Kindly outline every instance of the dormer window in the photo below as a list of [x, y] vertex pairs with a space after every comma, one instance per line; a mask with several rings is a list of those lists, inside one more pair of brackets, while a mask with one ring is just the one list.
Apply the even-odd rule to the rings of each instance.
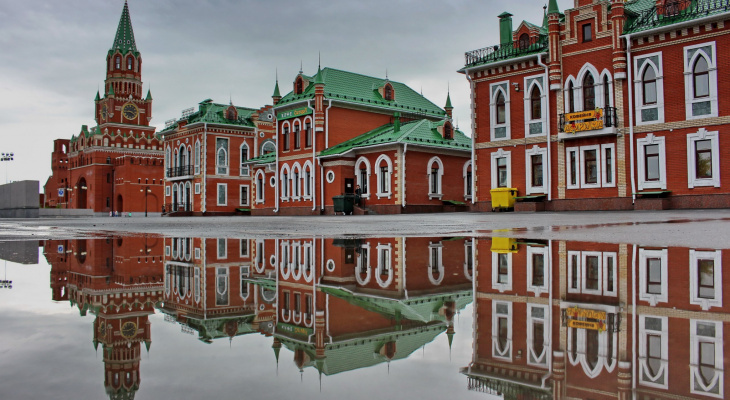
[[528, 34], [527, 33], [523, 33], [519, 38], [519, 49], [523, 50], [528, 48], [530, 45], [530, 39]]
[[298, 76], [295, 83], [295, 93], [297, 94], [301, 94], [303, 91], [303, 80], [301, 76]]
[[666, 0], [664, 6], [664, 13], [662, 13], [666, 16], [673, 16], [678, 15], [680, 11], [680, 7], [679, 2], [678, 0]]
[[391, 84], [387, 83], [384, 87], [384, 96], [383, 94], [384, 99], [388, 101], [392, 101], [394, 96], [393, 95], [393, 88]]
[[453, 128], [450, 122], [448, 122], [448, 121], [444, 123], [443, 128], [443, 135], [444, 139], [453, 139]]
[[237, 111], [235, 107], [231, 105], [231, 106], [228, 107], [225, 114], [225, 118], [230, 121], [234, 121], [237, 120]]

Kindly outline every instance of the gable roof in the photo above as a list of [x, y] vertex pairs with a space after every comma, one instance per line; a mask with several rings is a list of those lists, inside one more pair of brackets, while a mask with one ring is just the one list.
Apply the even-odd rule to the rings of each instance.
[[[408, 86], [402, 83], [388, 80], [331, 68], [324, 68], [319, 71], [316, 78], [324, 84], [324, 94], [326, 98], [345, 102], [371, 106], [432, 117], [442, 118], [446, 115], [445, 111]], [[310, 83], [301, 94], [296, 94], [292, 91], [288, 93], [279, 101], [276, 108], [292, 103], [315, 98], [314, 77], [300, 75]], [[380, 94], [378, 89], [384, 86], [386, 82], [391, 84], [395, 93], [395, 100], [387, 101]]]
[[444, 139], [436, 129], [447, 121], [432, 121], [424, 119], [403, 123], [397, 132], [393, 124], [387, 124], [320, 152], [320, 157], [343, 155], [355, 149], [359, 148], [396, 143], [406, 143], [437, 148], [467, 151], [471, 151], [471, 139], [455, 128], [453, 132], [453, 139]]

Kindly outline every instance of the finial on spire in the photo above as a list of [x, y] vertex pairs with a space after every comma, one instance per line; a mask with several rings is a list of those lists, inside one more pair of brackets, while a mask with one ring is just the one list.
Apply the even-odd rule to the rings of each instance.
[[321, 67], [321, 52], [322, 51], [318, 52], [318, 69], [322, 68]]
[[300, 60], [300, 67], [299, 74], [302, 74], [303, 72], [303, 62], [304, 61]]
[[385, 72], [386, 80], [386, 81], [389, 80], [388, 74], [388, 70], [387, 67]]

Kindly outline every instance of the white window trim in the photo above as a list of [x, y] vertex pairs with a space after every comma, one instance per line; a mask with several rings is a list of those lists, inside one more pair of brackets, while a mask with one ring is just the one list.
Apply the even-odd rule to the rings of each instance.
[[[616, 170], [617, 160], [615, 144], [611, 143], [609, 144], [602, 144], [600, 147], [599, 162], [601, 174], [601, 183], [602, 187], [616, 187]], [[611, 173], [612, 181], [608, 182], [607, 178], [607, 173], [608, 169], [606, 164], [607, 160], [606, 155], [606, 149], [611, 149], [612, 163]]]
[[[242, 143], [239, 149], [239, 158], [242, 158], [245, 148], [246, 159], [247, 161], [250, 157], [249, 147], [245, 142], [243, 143]], [[247, 165], [244, 165], [243, 161], [241, 161], [240, 168], [240, 176], [250, 176], [250, 172], [251, 168]]]
[[[692, 394], [697, 394], [719, 398], [724, 398], [724, 372], [723, 368], [724, 358], [723, 339], [724, 339], [722, 322], [718, 321], [703, 321], [691, 319], [690, 322], [690, 390]], [[715, 352], [715, 378], [711, 380], [709, 385], [705, 385], [701, 376], [699, 367], [700, 359], [699, 345], [704, 342], [714, 343]], [[714, 325], [715, 333], [715, 337], [703, 336], [697, 334], [698, 324], [709, 325]], [[717, 388], [717, 394], [710, 391], [714, 388]]]
[[[580, 147], [565, 147], [566, 156], [565, 160], [566, 170], [566, 189], [579, 189], [581, 185], [580, 166], [581, 161], [580, 154]], [[575, 184], [571, 183], [573, 177], [572, 172], [570, 166], [570, 154], [575, 152], [576, 156], [575, 159], [577, 164], [576, 167], [576, 174], [578, 175], [575, 180]]]
[[[541, 294], [548, 293], [549, 267], [548, 252], [548, 248], [544, 246], [531, 246], [527, 245], [527, 291], [535, 293], [535, 297], [539, 297]], [[533, 280], [533, 255], [538, 254], [543, 255], [543, 286], [536, 286], [532, 284]], [[528, 311], [528, 319], [529, 317], [529, 309]], [[548, 328], [546, 324], [546, 330]]]
[[[537, 194], [545, 194], [547, 191], [546, 187], [547, 178], [546, 174], [547, 160], [547, 148], [542, 148], [536, 145], [533, 146], [533, 147], [525, 152], [526, 174], [526, 195]], [[543, 180], [542, 178], [543, 185], [539, 186], [532, 186], [532, 155], [542, 155], [543, 175]]]
[[[603, 252], [602, 263], [603, 295], [608, 296], [617, 296], [618, 290], [618, 273], [617, 254], [614, 252]], [[613, 290], [609, 291], [608, 288], [608, 277], [609, 279], [608, 265], [607, 260], [612, 258], [613, 262], [613, 273], [611, 274], [613, 279]]]
[[171, 188], [170, 186], [166, 186], [165, 189], [165, 196], [167, 197], [171, 196]]
[[[648, 189], [659, 189], [666, 190], [667, 186], [666, 163], [665, 140], [664, 136], [655, 136], [650, 133], [645, 138], [637, 139], [637, 160], [638, 188], [639, 190]], [[645, 181], [645, 153], [644, 146], [658, 144], [659, 146], [659, 157], [660, 179], [657, 181]]]
[[[524, 94], [524, 121], [525, 125], [524, 130], [526, 137], [531, 137], [546, 136], [547, 132], [546, 127], [546, 106], [545, 104], [546, 98], [543, 81], [543, 75], [532, 75], [524, 78], [523, 85], [525, 89]], [[541, 118], [537, 119], [531, 119], [531, 93], [534, 87], [538, 88], [540, 92], [541, 104]], [[541, 133], [533, 135], [529, 133], [529, 125], [540, 122], [542, 125]], [[528, 86], [528, 81], [532, 81], [529, 87]]]
[[[512, 333], [513, 317], [512, 319], [513, 311], [512, 302], [506, 302], [492, 301], [492, 352], [493, 358], [512, 362]], [[507, 345], [503, 352], [500, 352], [498, 348], [499, 332], [498, 334], [499, 325], [498, 321], [500, 316], [506, 316], [508, 329], [507, 330]], [[497, 304], [507, 305], [508, 310], [507, 314], [497, 314]]]
[[[526, 320], [527, 340], [526, 346], [527, 352], [527, 364], [545, 368], [547, 368], [551, 353], [550, 349], [549, 336], [550, 329], [547, 318], [549, 311], [548, 307], [543, 305], [527, 304], [527, 311]], [[535, 354], [533, 350], [533, 345], [535, 340], [540, 338], [533, 338], [533, 322], [535, 322], [540, 320], [543, 324], [543, 353], [540, 355]], [[542, 318], [532, 316], [532, 309], [537, 309], [542, 309], [544, 314]]]
[[[230, 159], [230, 155], [229, 150], [230, 146], [230, 142], [229, 138], [223, 137], [215, 137], [216, 149], [215, 155], [216, 171], [216, 175], [229, 175]], [[226, 164], [224, 165], [219, 164], [219, 159], [218, 154], [222, 149], [225, 153], [226, 161], [225, 159]], [[225, 147], [218, 148], [217, 143], [218, 139], [225, 139], [227, 143]]]
[[194, 194], [200, 194], [201, 192], [201, 185], [198, 181], [198, 183], [195, 183], [194, 188]]
[[[718, 100], [717, 77], [717, 55], [715, 41], [684, 47], [684, 67], [686, 119], [688, 120], [708, 118], [718, 116]], [[695, 61], [702, 55], [699, 53], [703, 53], [708, 64], [709, 97], [694, 99], [694, 89], [693, 68]], [[692, 107], [694, 103], [703, 102], [710, 102], [711, 109], [709, 114], [694, 116], [692, 112]], [[688, 57], [688, 52], [694, 49], [698, 49], [690, 60]], [[712, 54], [708, 54], [704, 51], [699, 49], [710, 46]]]
[[290, 181], [290, 189], [291, 191], [290, 196], [292, 200], [300, 200], [301, 196], [301, 189], [302, 177], [301, 168], [298, 162], [297, 162], [292, 166], [289, 177]]
[[[392, 194], [392, 187], [391, 183], [393, 171], [392, 163], [389, 157], [385, 155], [381, 155], [376, 161], [375, 165], [377, 170], [376, 173], [377, 182], [376, 195], [378, 199], [382, 198], [386, 198], [390, 199]], [[381, 172], [380, 170], [382, 161], [385, 161], [388, 167], [388, 179], [386, 182], [386, 192], [381, 192], [382, 182]]]
[[[289, 166], [285, 163], [280, 170], [280, 177], [279, 182], [281, 183], [280, 192], [280, 197], [282, 201], [288, 201], [290, 196], [290, 180], [291, 172]], [[285, 177], [286, 174], [286, 179]]]
[[[441, 199], [443, 196], [443, 183], [444, 167], [443, 163], [439, 157], [435, 156], [428, 161], [427, 167], [428, 191], [428, 199]], [[438, 164], [437, 192], [432, 192], [431, 189], [432, 173], [431, 169], [434, 163]]]
[[[597, 295], [601, 295], [603, 288], [603, 258], [601, 252], [583, 251], [581, 255], [581, 274], [582, 278], [580, 281], [581, 292], [584, 294]], [[586, 260], [589, 256], [592, 257], [596, 257], [598, 261], [598, 289], [587, 289], [587, 281], [586, 279], [588, 274], [586, 270], [587, 264]]]
[[[567, 259], [568, 273], [567, 287], [568, 293], [580, 293], [581, 291], [582, 259], [581, 255], [579, 251], [568, 251], [567, 255]], [[571, 283], [573, 280], [573, 255], [577, 256], [576, 260], [578, 264], [575, 269], [577, 275], [576, 279], [577, 285], [576, 289], [571, 287]]]
[[[311, 161], [307, 161], [302, 168], [301, 172], [302, 186], [300, 189], [303, 200], [311, 200], [314, 189], [314, 177], [312, 165]], [[309, 192], [306, 191], [307, 186], [306, 173], [308, 170], [310, 175], [309, 178], [309, 183], [308, 181], [309, 188]]]
[[[723, 289], [722, 280], [722, 250], [710, 251], [701, 251], [690, 249], [689, 254], [690, 292], [690, 304], [701, 306], [704, 311], [708, 310], [712, 307], [722, 307], [722, 293]], [[711, 258], [714, 262], [714, 281], [715, 299], [702, 298], [698, 296], [699, 283], [698, 278], [698, 260]]]
[[583, 82], [587, 74], [591, 74], [594, 79], [594, 94], [596, 107], [599, 107], [603, 102], [601, 97], [602, 89], [601, 90], [602, 83], [600, 82], [601, 76], [596, 68], [590, 63], [586, 63], [581, 68], [577, 75], [577, 78], [573, 81], [574, 99], [576, 103], [575, 105], [575, 111], [590, 111], [583, 109], [584, 105], [583, 92]]
[[507, 252], [507, 264], [508, 268], [507, 277], [507, 283], [499, 283], [499, 253], [492, 252], [492, 288], [499, 291], [501, 293], [512, 290], [512, 284], [513, 280], [512, 277], [513, 273], [512, 268], [512, 254]]
[[[218, 183], [217, 185], [216, 202], [218, 206], [227, 206], [228, 194], [227, 188], [227, 184], [225, 183]], [[224, 188], [225, 194], [224, 198], [225, 202], [222, 203], [220, 202], [221, 198], [221, 188]]]
[[[357, 258], [357, 264], [355, 276], [357, 282], [360, 286], [364, 286], [368, 284], [371, 278], [372, 272], [371, 264], [371, 260], [370, 243], [362, 245], [360, 252]], [[366, 275], [364, 279], [361, 276], [363, 268], [366, 272]], [[363, 265], [363, 254], [365, 254], [365, 260], [367, 261], [367, 265]]]
[[[242, 300], [246, 300], [250, 297], [251, 291], [249, 287], [251, 285], [243, 279], [250, 276], [250, 265], [244, 265], [239, 268], [240, 276], [240, 281], [239, 294]], [[245, 286], [247, 289], [244, 297], [243, 290]]]
[[[227, 257], [227, 239], [223, 238], [217, 238], [216, 243], [216, 255], [217, 259], [226, 259]], [[221, 250], [220, 243], [224, 244], [223, 248], [223, 252], [221, 255]]]
[[504, 151], [501, 147], [498, 151], [490, 153], [491, 161], [491, 185], [492, 189], [498, 188], [497, 159], [500, 158], [506, 158], [507, 168], [507, 182], [506, 187], [512, 187], [511, 176], [511, 151]]
[[[570, 89], [571, 82], [573, 86], [573, 99], [575, 103], [577, 100], [576, 95], [576, 88], [577, 84], [574, 77], [571, 75], [569, 75], [565, 82], [564, 87], [564, 113], [570, 113], [570, 107], [571, 105], [569, 101], [571, 96]], [[578, 111], [578, 108], [574, 102], [573, 107], [573, 111]]]
[[201, 162], [200, 149], [201, 149], [200, 142], [201, 141], [197, 140], [195, 145], [194, 166], [194, 171], [195, 175], [200, 174], [200, 160]]
[[[700, 187], [701, 186], [720, 187], [720, 160], [719, 137], [719, 131], [708, 132], [705, 128], [700, 128], [697, 133], [692, 133], [687, 135], [687, 146], [688, 188]], [[712, 178], [696, 178], [696, 161], [695, 142], [702, 140], [711, 140]]]
[[241, 196], [239, 205], [242, 206], [249, 206], [250, 204], [250, 193], [251, 193], [250, 189], [250, 185], [246, 184], [247, 185], [239, 185], [239, 195], [240, 197], [241, 189], [244, 187], [248, 188], [247, 189], [246, 194], [247, 192], [247, 196], [245, 199]]
[[[639, 319], [639, 367], [638, 375], [640, 385], [657, 388], [668, 389], [668, 381], [669, 377], [668, 370], [669, 365], [668, 360], [668, 317], [649, 315], [641, 315]], [[646, 346], [646, 339], [649, 333], [660, 336], [661, 340], [662, 366], [654, 380], [648, 380], [644, 379], [644, 375], [649, 373], [647, 363], [648, 350]], [[654, 318], [662, 320], [662, 331], [657, 331], [646, 329], [646, 318]], [[663, 376], [664, 380], [664, 384], [657, 383], [655, 382]]]
[[[469, 281], [473, 281], [474, 260], [473, 255], [474, 257], [473, 250], [473, 239], [469, 239], [464, 242], [465, 260], [463, 267], [465, 276]], [[469, 271], [469, 264], [471, 261], [471, 274]]]
[[[657, 250], [653, 250], [639, 249], [639, 299], [647, 302], [654, 306], [660, 303], [668, 301], [668, 253], [667, 249]], [[661, 275], [662, 279], [661, 286], [661, 294], [652, 294], [647, 292], [646, 287], [648, 277], [647, 260], [650, 258], [659, 258], [661, 261]]]
[[[394, 278], [395, 273], [394, 273], [392, 260], [393, 254], [392, 244], [384, 244], [378, 243], [377, 248], [377, 269], [375, 275], [376, 281], [381, 288], [386, 288], [390, 285]], [[382, 274], [381, 273], [386, 266], [387, 267], [388, 277], [384, 282], [381, 278]], [[387, 265], [383, 265], [382, 262], [383, 259], [382, 254], [386, 251], [388, 256], [386, 259]]]
[[[490, 130], [490, 140], [493, 141], [511, 140], [511, 123], [510, 90], [512, 86], [509, 80], [504, 80], [506, 81], [497, 82], [490, 84], [490, 121], [491, 125]], [[497, 116], [496, 98], [499, 91], [504, 92], [505, 102], [505, 124], [496, 124]], [[495, 138], [495, 130], [502, 127], [506, 128], [506, 134], [504, 138]], [[506, 90], [502, 89], [505, 84], [506, 86]]]
[[362, 188], [364, 186], [360, 174], [360, 169], [361, 164], [365, 163], [366, 177], [368, 183], [367, 188], [368, 192], [361, 195], [362, 198], [369, 199], [372, 192], [372, 188], [370, 184], [371, 170], [370, 161], [366, 158], [361, 156], [356, 162], [354, 169], [357, 184]]
[[[429, 243], [429, 256], [428, 277], [430, 282], [434, 285], [439, 285], [443, 280], [444, 276], [443, 251], [443, 245], [440, 241], [436, 243]], [[438, 276], [436, 277], [433, 276], [433, 267], [434, 269], [432, 253], [433, 251], [437, 251], [438, 264], [439, 265], [435, 266], [438, 272]]]
[[464, 200], [471, 200], [474, 196], [467, 194], [472, 188], [467, 179], [467, 173], [470, 172], [472, 173], [472, 182], [474, 179], [472, 164], [471, 160], [464, 163], [462, 175], [464, 184]]
[[194, 258], [196, 259], [200, 259], [201, 257], [201, 252], [200, 248], [195, 248], [194, 251]]
[[[662, 56], [662, 51], [634, 57], [634, 77], [635, 107], [636, 125], [643, 125], [665, 123], [664, 113], [665, 109], [664, 104]], [[656, 80], [657, 100], [656, 104], [647, 105], [643, 105], [643, 82], [642, 77], [647, 65], [651, 65], [655, 69], [656, 75]], [[651, 121], [643, 121], [641, 118], [641, 111], [645, 109], [651, 109], [656, 107], [658, 111], [658, 119]], [[658, 65], [656, 65], [648, 58], [658, 56]], [[641, 69], [638, 68], [639, 61], [646, 59]]]
[[[614, 103], [614, 82], [613, 77], [608, 69], [605, 69], [600, 73], [599, 80], [596, 84], [596, 104], [603, 108], [608, 107], [613, 107]], [[605, 104], [604, 97], [605, 99], [605, 93], [603, 83], [604, 77], [608, 77], [609, 95], [609, 104]]]
[[[255, 178], [256, 196], [256, 204], [260, 204], [265, 202], [265, 195], [266, 177], [263, 171], [259, 170], [256, 174]], [[258, 184], [259, 180], [258, 180], [261, 175], [261, 185]]]
[[[589, 146], [581, 146], [579, 152], [579, 168], [580, 178], [579, 180], [581, 189], [599, 188], [601, 187], [602, 167], [602, 158], [601, 149], [599, 145], [591, 145]], [[585, 157], [584, 155], [586, 151], [592, 151], [593, 149], [596, 153], [596, 163], [598, 170], [595, 184], [585, 182], [586, 173], [585, 170]]]

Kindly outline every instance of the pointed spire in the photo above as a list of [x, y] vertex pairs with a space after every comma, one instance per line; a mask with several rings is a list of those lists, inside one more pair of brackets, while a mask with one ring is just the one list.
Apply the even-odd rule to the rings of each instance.
[[147, 92], [146, 99], [144, 100], [148, 101], [153, 100], [152, 96], [151, 95], [151, 89], [148, 89], [148, 94]]
[[556, 13], [560, 13], [557, 3], [557, 0], [549, 0], [549, 3], [547, 11], [548, 15], [551, 14]]
[[547, 5], [545, 5], [543, 6], [544, 14], [542, 28], [547, 30], [548, 28], [548, 18], [547, 9]]
[[107, 96], [112, 96], [112, 98], [115, 94], [113, 87], [113, 84], [110, 84], [108, 94], [107, 92]]
[[322, 67], [318, 67], [318, 70], [314, 80], [314, 84], [324, 84], [321, 68]]
[[279, 98], [281, 97], [279, 88], [278, 79], [278, 70], [277, 68], [276, 75], [276, 80], [274, 92], [272, 96], [274, 98]]
[[97, 95], [96, 93], [95, 101], [99, 101], [100, 99], [100, 94], [98, 89], [97, 91]]
[[445, 109], [453, 109], [453, 107], [450, 98], [450, 94], [451, 93], [447, 92], [447, 98], [445, 106]]
[[114, 41], [111, 50], [118, 50], [123, 54], [130, 52], [138, 53], [134, 36], [127, 0], [125, 2]]

